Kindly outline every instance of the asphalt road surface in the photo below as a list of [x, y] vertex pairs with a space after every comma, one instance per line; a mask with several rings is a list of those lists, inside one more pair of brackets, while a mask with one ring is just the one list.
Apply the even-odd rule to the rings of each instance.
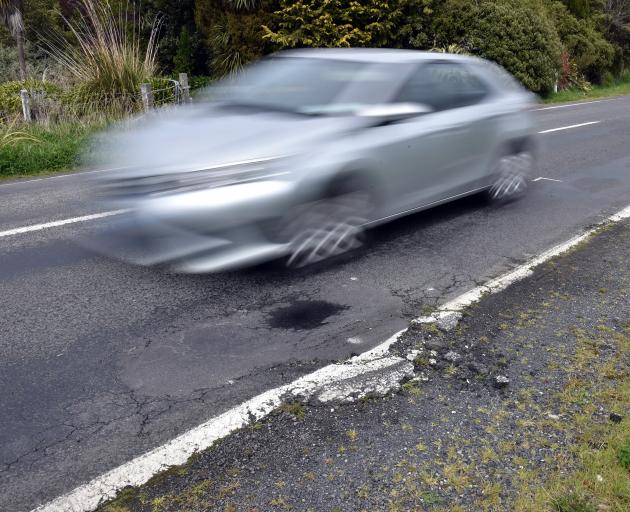
[[[0, 182], [0, 511], [19, 512], [47, 501], [255, 395], [330, 362], [370, 348], [405, 326], [409, 319], [573, 235], [630, 203], [630, 96], [611, 100], [537, 111], [541, 131], [583, 125], [542, 134], [545, 146], [536, 180], [524, 200], [501, 207], [489, 207], [475, 197], [406, 218], [375, 230], [371, 246], [356, 257], [311, 271], [290, 273], [265, 266], [244, 271], [202, 276], [171, 275], [161, 270], [139, 268], [93, 255], [76, 244], [77, 240], [108, 218], [45, 226], [52, 222], [98, 213], [87, 199], [85, 187], [77, 175], [16, 182]], [[42, 229], [19, 231], [35, 225]]]

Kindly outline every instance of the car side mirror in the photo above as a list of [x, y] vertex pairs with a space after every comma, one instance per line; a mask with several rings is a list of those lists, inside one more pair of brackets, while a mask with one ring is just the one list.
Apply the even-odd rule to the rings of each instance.
[[357, 114], [361, 117], [373, 120], [379, 124], [387, 124], [408, 119], [429, 113], [434, 111], [431, 107], [425, 104], [411, 103], [394, 103], [388, 104], [374, 105], [360, 110]]

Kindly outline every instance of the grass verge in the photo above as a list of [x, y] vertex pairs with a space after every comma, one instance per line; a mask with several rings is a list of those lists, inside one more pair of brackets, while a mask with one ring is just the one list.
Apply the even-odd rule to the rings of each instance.
[[582, 101], [628, 94], [630, 94], [630, 72], [606, 85], [601, 85], [593, 86], [591, 90], [587, 91], [575, 90], [566, 90], [555, 93], [544, 99], [544, 103], [557, 103]]
[[[586, 512], [609, 511], [622, 512], [630, 509], [630, 423], [626, 412], [630, 410], [630, 338], [627, 333], [612, 332], [603, 325], [594, 332], [577, 331], [578, 346], [576, 357], [577, 363], [565, 388], [557, 397], [562, 407], [561, 411], [573, 426], [575, 438], [567, 456], [551, 475], [544, 486], [523, 484], [514, 510], [526, 512], [549, 510], [556, 512]], [[598, 361], [602, 346], [614, 349], [614, 355], [603, 364], [591, 366]], [[614, 411], [610, 417], [605, 411]]]
[[22, 136], [4, 144], [0, 144], [0, 179], [7, 178], [14, 178], [49, 173], [62, 170], [69, 170], [79, 165], [83, 153], [91, 136], [98, 130], [101, 126], [70, 124], [63, 124], [48, 127], [40, 125], [35, 125], [18, 128]]

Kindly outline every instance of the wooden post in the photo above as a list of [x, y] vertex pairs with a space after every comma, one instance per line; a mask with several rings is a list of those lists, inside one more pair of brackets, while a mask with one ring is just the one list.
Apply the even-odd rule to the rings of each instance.
[[30, 105], [30, 100], [27, 89], [22, 89], [20, 92], [20, 96], [21, 100], [24, 119], [27, 123], [32, 121]]
[[190, 92], [190, 88], [189, 86], [187, 73], [179, 73], [179, 81], [182, 93], [182, 99], [185, 104], [191, 101]]
[[145, 84], [141, 84], [141, 94], [144, 108], [145, 112], [149, 112], [153, 108], [154, 104], [154, 100], [152, 88], [151, 84], [147, 83], [143, 83]]

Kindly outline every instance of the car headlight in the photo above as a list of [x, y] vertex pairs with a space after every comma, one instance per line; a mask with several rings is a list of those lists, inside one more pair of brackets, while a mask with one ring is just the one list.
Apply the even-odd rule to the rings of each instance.
[[221, 187], [257, 181], [278, 179], [288, 174], [288, 170], [280, 168], [278, 162], [282, 157], [267, 158], [235, 162], [210, 166], [188, 171], [171, 172], [149, 175], [124, 176], [102, 184], [101, 189], [102, 195], [114, 198], [153, 197], [187, 191]]
[[290, 173], [277, 167], [277, 158], [272, 159], [262, 159], [239, 162], [180, 173], [175, 177], [179, 188], [187, 190], [201, 188], [214, 188], [270, 179], [277, 179]]

